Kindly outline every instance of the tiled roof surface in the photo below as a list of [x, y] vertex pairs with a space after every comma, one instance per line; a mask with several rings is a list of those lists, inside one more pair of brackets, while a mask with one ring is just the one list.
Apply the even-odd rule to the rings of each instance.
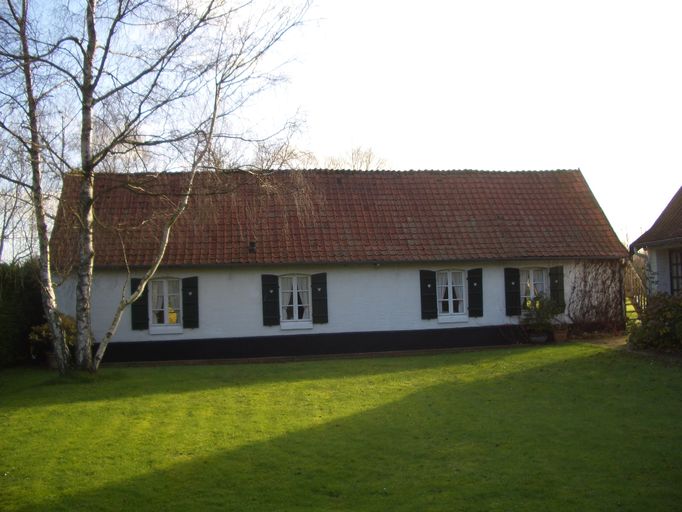
[[[579, 171], [509, 172], [460, 171], [314, 171], [280, 171], [263, 178], [239, 172], [197, 174], [195, 191], [188, 208], [175, 224], [163, 265], [269, 264], [493, 260], [531, 258], [618, 258], [627, 255]], [[158, 227], [188, 179], [188, 174], [142, 175], [99, 174], [95, 179], [96, 193], [95, 266], [149, 265], [158, 245]], [[75, 217], [71, 212], [78, 194], [79, 178], [67, 175], [53, 238], [54, 259], [62, 265], [75, 255], [76, 240]], [[249, 251], [249, 242], [255, 242], [255, 251]]]
[[653, 245], [658, 245], [667, 242], [676, 243], [682, 241], [682, 186], [674, 196], [650, 229], [640, 236], [631, 246], [636, 249]]

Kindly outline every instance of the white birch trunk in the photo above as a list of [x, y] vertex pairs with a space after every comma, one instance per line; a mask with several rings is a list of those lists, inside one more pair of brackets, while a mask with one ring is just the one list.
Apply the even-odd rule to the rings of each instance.
[[42, 301], [44, 313], [50, 328], [53, 341], [53, 347], [60, 374], [64, 374], [68, 368], [69, 355], [59, 317], [52, 279], [48, 231], [44, 203], [44, 196], [42, 190], [42, 179], [40, 139], [38, 124], [38, 112], [33, 87], [33, 77], [31, 67], [31, 57], [28, 40], [27, 29], [27, 3], [25, 0], [22, 4], [22, 15], [19, 27], [23, 60], [22, 64], [27, 98], [27, 112], [29, 121], [31, 136], [29, 152], [32, 175], [32, 200], [38, 237], [40, 276]]
[[95, 20], [96, 0], [89, 0], [87, 5], [86, 24], [88, 36], [88, 42], [84, 56], [83, 69], [83, 81], [81, 89], [82, 99], [81, 154], [81, 170], [83, 174], [79, 199], [80, 222], [79, 257], [77, 273], [76, 308], [76, 323], [77, 327], [76, 346], [76, 365], [82, 370], [94, 370], [92, 358], [91, 311], [91, 297], [94, 260], [93, 226], [94, 222], [93, 202], [94, 198], [94, 165], [92, 155], [92, 120], [93, 98], [93, 63], [97, 39]]

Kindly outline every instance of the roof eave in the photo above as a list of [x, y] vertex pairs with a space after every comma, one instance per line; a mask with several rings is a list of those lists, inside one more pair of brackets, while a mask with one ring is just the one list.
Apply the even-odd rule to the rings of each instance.
[[[167, 269], [192, 268], [215, 268], [236, 267], [243, 268], [252, 267], [292, 266], [335, 265], [378, 265], [401, 264], [450, 264], [454, 262], [471, 263], [500, 263], [514, 261], [536, 261], [540, 260], [557, 261], [586, 259], [595, 260], [620, 260], [627, 257], [625, 249], [621, 255], [577, 255], [543, 256], [513, 256], [493, 258], [449, 258], [401, 260], [380, 259], [360, 260], [329, 260], [281, 262], [234, 262], [187, 264], [162, 264], [161, 268]], [[129, 270], [148, 269], [148, 265], [96, 265], [95, 270]]]
[[630, 245], [630, 251], [633, 255], [637, 250], [652, 247], [659, 247], [669, 245], [673, 245], [682, 244], [682, 237], [674, 237], [665, 239], [646, 241], [642, 241], [638, 240], [634, 242]]

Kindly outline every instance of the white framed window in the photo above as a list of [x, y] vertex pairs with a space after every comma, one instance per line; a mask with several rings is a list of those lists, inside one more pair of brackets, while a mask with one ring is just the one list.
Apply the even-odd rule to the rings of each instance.
[[310, 276], [304, 275], [285, 275], [279, 277], [280, 303], [280, 324], [283, 329], [301, 329], [313, 327], [312, 317], [311, 296]]
[[466, 321], [467, 317], [466, 276], [466, 271], [460, 270], [445, 270], [436, 272], [436, 287], [438, 314], [439, 321], [445, 322]]
[[172, 333], [182, 332], [182, 304], [181, 279], [167, 278], [165, 279], [157, 279], [150, 281], [149, 306], [149, 316], [150, 320], [149, 329], [151, 334]]
[[523, 309], [529, 309], [535, 300], [540, 296], [549, 297], [549, 288], [548, 269], [544, 268], [531, 268], [529, 269], [520, 269], [520, 282], [521, 302]]

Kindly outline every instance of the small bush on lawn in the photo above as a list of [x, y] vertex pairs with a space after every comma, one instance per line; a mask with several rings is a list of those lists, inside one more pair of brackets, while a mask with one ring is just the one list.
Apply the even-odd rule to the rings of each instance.
[[662, 350], [682, 350], [682, 296], [673, 296], [665, 294], [652, 296], [647, 306], [639, 317], [640, 323], [631, 323], [630, 327], [629, 344], [634, 348], [639, 348]]
[[[53, 351], [53, 340], [48, 322], [32, 327], [29, 336], [31, 358], [39, 360], [45, 360], [48, 353]], [[67, 346], [71, 349], [74, 347], [76, 338], [76, 322], [73, 317], [60, 313], [60, 317], [62, 328]]]

